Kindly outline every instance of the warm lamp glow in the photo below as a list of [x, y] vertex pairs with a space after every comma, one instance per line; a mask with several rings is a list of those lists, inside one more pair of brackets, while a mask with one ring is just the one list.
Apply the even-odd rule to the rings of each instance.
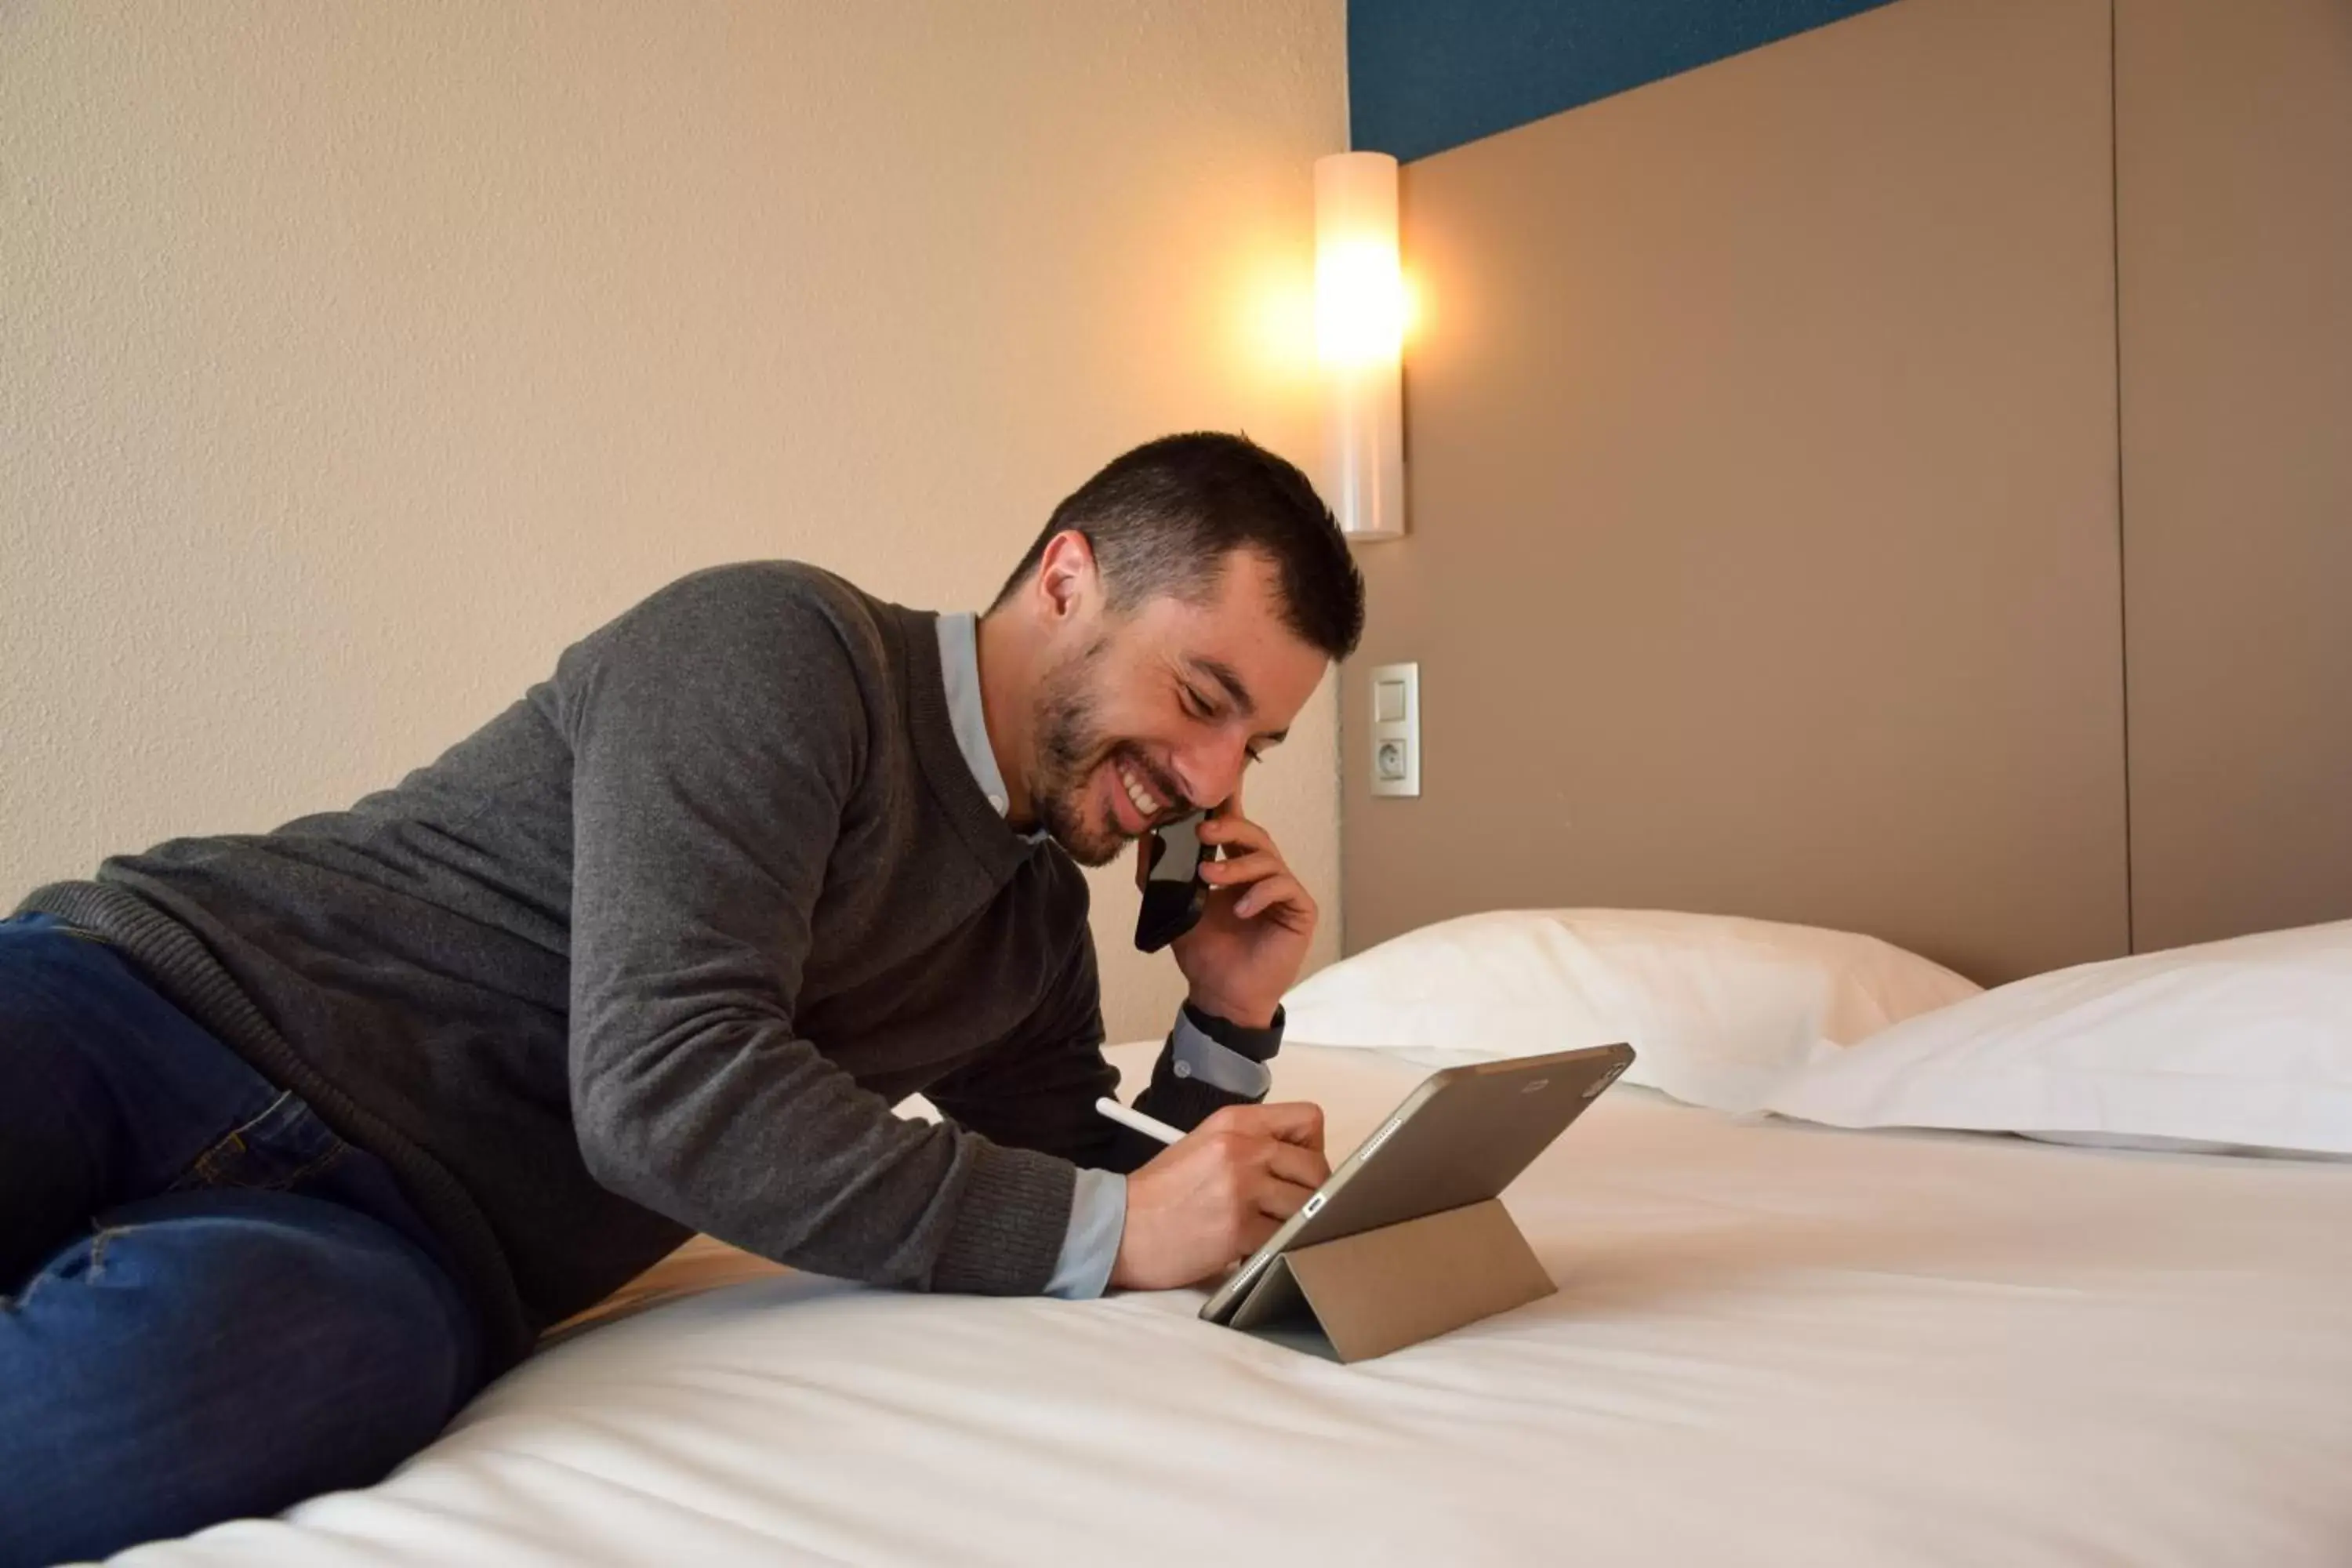
[[1317, 336], [1318, 358], [1328, 364], [1355, 365], [1396, 361], [1401, 355], [1405, 317], [1405, 297], [1401, 267], [1392, 237], [1385, 241], [1374, 237], [1349, 237], [1318, 246], [1317, 263]]
[[1328, 156], [1317, 162], [1316, 324], [1325, 407], [1325, 494], [1345, 531], [1355, 539], [1393, 539], [1403, 535], [1402, 351], [1410, 304], [1398, 254], [1397, 161], [1384, 153], [1353, 153]]

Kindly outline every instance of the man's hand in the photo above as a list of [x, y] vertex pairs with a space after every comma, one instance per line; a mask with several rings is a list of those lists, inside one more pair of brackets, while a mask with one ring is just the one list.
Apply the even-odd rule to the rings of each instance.
[[1190, 984], [1190, 1000], [1201, 1010], [1245, 1027], [1265, 1028], [1302, 965], [1318, 918], [1317, 903], [1287, 867], [1267, 831], [1242, 816], [1239, 790], [1199, 826], [1202, 844], [1222, 847], [1226, 858], [1203, 861], [1201, 873], [1211, 889], [1201, 921], [1172, 944], [1173, 955]]
[[1303, 1204], [1330, 1173], [1323, 1151], [1323, 1116], [1319, 1108], [1308, 1102], [1229, 1106], [1210, 1115], [1196, 1130], [1128, 1177], [1125, 1225], [1109, 1283], [1123, 1289], [1171, 1289], [1207, 1279], [1252, 1254]]

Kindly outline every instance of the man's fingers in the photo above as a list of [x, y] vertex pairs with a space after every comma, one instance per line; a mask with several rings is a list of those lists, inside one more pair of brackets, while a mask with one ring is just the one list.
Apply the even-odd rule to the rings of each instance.
[[1230, 858], [1238, 851], [1262, 850], [1272, 851], [1274, 847], [1270, 834], [1255, 823], [1236, 816], [1216, 816], [1207, 819], [1200, 827], [1200, 837], [1204, 843], [1222, 846]]
[[1286, 871], [1287, 868], [1279, 857], [1270, 851], [1260, 850], [1224, 859], [1204, 861], [1201, 868], [1202, 875], [1209, 880], [1220, 886], [1239, 886]]
[[1251, 1196], [1257, 1213], [1278, 1221], [1287, 1220], [1298, 1212], [1311, 1196], [1315, 1189], [1265, 1176], [1261, 1178], [1253, 1190]]
[[1214, 1120], [1232, 1131], [1276, 1139], [1320, 1152], [1324, 1146], [1324, 1116], [1320, 1107], [1306, 1100], [1232, 1106], [1215, 1112]]
[[1289, 1208], [1295, 1209], [1329, 1177], [1329, 1167], [1323, 1154], [1318, 1151], [1276, 1140], [1265, 1145], [1269, 1152], [1266, 1170], [1278, 1184], [1296, 1190], [1297, 1195]]
[[1296, 877], [1286, 872], [1259, 879], [1235, 900], [1233, 913], [1244, 919], [1254, 918], [1266, 911], [1281, 909], [1305, 919], [1311, 919], [1318, 910], [1314, 900]]
[[1247, 918], [1277, 904], [1288, 905], [1302, 914], [1311, 915], [1317, 910], [1311, 896], [1275, 852], [1268, 850], [1247, 853], [1236, 858], [1202, 862], [1202, 875], [1218, 888], [1241, 892], [1234, 906], [1235, 914]]

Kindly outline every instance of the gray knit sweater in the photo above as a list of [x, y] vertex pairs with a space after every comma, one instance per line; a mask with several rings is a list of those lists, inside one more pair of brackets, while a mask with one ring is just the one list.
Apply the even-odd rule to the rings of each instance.
[[[1084, 879], [1058, 847], [1025, 844], [993, 811], [960, 755], [946, 709], [932, 622], [802, 564], [764, 563], [710, 569], [677, 582], [564, 652], [551, 678], [433, 763], [345, 811], [304, 817], [266, 835], [179, 839], [104, 863], [94, 880], [43, 888], [24, 903], [110, 934], [160, 988], [352, 1141], [385, 1157], [455, 1251], [508, 1357], [541, 1327], [593, 1302], [698, 1229], [782, 1262], [853, 1279], [942, 1290], [1034, 1292], [1051, 1277], [1070, 1211], [1074, 1162], [1128, 1171], [1158, 1150], [1090, 1111], [1108, 1090]], [[1165, 1053], [1144, 1103], [1188, 1126], [1230, 1098], [1171, 1077]], [[890, 1105], [919, 1089], [950, 1119], [941, 1125], [897, 1119]]]

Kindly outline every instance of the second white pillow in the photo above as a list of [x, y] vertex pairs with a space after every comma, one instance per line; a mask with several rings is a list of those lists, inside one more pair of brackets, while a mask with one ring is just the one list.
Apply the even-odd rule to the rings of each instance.
[[1294, 988], [1286, 999], [1288, 1037], [1307, 1044], [1385, 1049], [1422, 1065], [1444, 1066], [1627, 1040], [1638, 1054], [1624, 1080], [1650, 1086], [1689, 1102], [1738, 1111], [1756, 1109], [1781, 1078], [1822, 1052], [1853, 1043], [1890, 1025], [1978, 994], [1980, 987], [1939, 965], [1873, 937], [1737, 917], [1643, 910], [1570, 910], [1478, 913], [1425, 926], [1326, 968]]
[[2352, 921], [2259, 934], [2072, 967], [2010, 984], [1931, 1018], [1921, 1018], [1811, 1067], [1774, 1090], [1768, 1108], [1785, 1116], [1845, 1127], [1918, 1127], [2002, 1131], [2099, 1145], [2229, 1152], [2264, 1151], [2352, 1155]]

